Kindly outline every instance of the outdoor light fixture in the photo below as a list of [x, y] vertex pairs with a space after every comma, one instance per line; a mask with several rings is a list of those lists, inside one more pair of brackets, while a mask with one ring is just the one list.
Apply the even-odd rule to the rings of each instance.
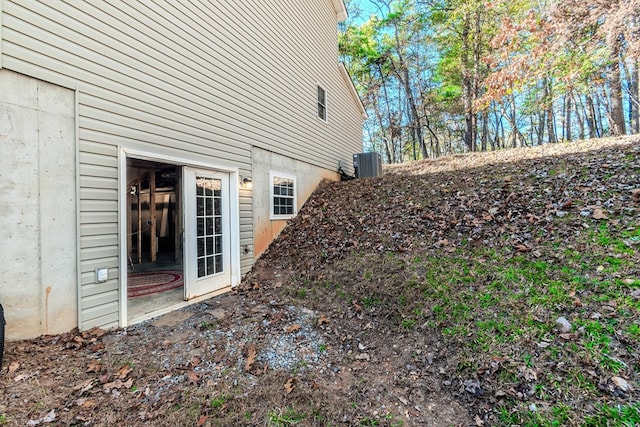
[[241, 184], [243, 188], [250, 190], [252, 189], [252, 179], [249, 177], [241, 177]]

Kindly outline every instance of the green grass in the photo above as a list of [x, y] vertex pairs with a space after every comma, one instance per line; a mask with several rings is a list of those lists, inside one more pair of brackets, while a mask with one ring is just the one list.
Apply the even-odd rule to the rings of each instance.
[[640, 403], [635, 404], [610, 406], [608, 405], [600, 405], [598, 408], [598, 415], [587, 417], [584, 424], [585, 427], [600, 427], [619, 426], [630, 427], [640, 425]]
[[211, 399], [210, 405], [213, 409], [217, 409], [222, 408], [227, 401], [228, 400], [228, 396], [224, 393], [220, 393], [220, 394]]
[[307, 416], [305, 413], [296, 411], [293, 407], [289, 407], [284, 410], [272, 410], [267, 413], [267, 425], [271, 427], [275, 427], [288, 426], [296, 425], [303, 421]]
[[[629, 367], [617, 355], [615, 348], [622, 339], [637, 341], [640, 336], [637, 314], [640, 308], [637, 299], [629, 297], [629, 290], [640, 288], [640, 281], [617, 277], [609, 279], [609, 275], [624, 275], [637, 261], [627, 249], [624, 239], [640, 238], [640, 232], [637, 228], [622, 234], [606, 224], [601, 224], [584, 233], [585, 243], [597, 244], [589, 251], [570, 249], [563, 250], [560, 244], [554, 246], [551, 252], [561, 254], [558, 262], [551, 257], [536, 258], [527, 253], [504, 258], [501, 250], [467, 247], [464, 254], [456, 252], [413, 253], [404, 261], [401, 254], [395, 254], [395, 261], [388, 252], [373, 260], [369, 257], [361, 257], [363, 265], [350, 265], [354, 270], [367, 271], [365, 283], [356, 288], [345, 283], [341, 288], [350, 300], [360, 301], [367, 310], [379, 307], [397, 313], [396, 322], [400, 329], [408, 332], [420, 325], [441, 334], [445, 343], [455, 342], [461, 354], [473, 355], [473, 361], [458, 361], [457, 370], [464, 377], [497, 357], [520, 361], [521, 365], [535, 371], [552, 361], [563, 363], [563, 371], [550, 371], [549, 378], [539, 378], [532, 397], [551, 404], [536, 411], [520, 410], [517, 401], [499, 410], [502, 425], [559, 426], [574, 421], [575, 411], [564, 404], [562, 396], [576, 395], [599, 396], [598, 380], [588, 373], [598, 369], [604, 376], [620, 374]], [[524, 382], [518, 371], [503, 366], [495, 372], [497, 389], [508, 389]], [[555, 320], [561, 316], [566, 317], [573, 325], [574, 335], [560, 337]], [[407, 273], [384, 274], [384, 265], [405, 266]], [[589, 317], [595, 310], [609, 315], [595, 320]], [[615, 312], [604, 309], [603, 304], [615, 308]], [[548, 343], [543, 348], [536, 345], [543, 341]], [[372, 264], [380, 264], [380, 271]]]
[[416, 323], [416, 320], [412, 319], [403, 319], [401, 323], [401, 327], [406, 330], [412, 330], [414, 327]]
[[513, 426], [515, 425], [525, 427], [559, 427], [567, 424], [570, 420], [570, 409], [565, 405], [555, 405], [543, 412], [539, 412], [537, 405], [533, 404], [534, 405], [520, 411], [516, 411], [507, 407], [500, 407], [498, 410], [498, 417], [501, 426]]
[[203, 330], [213, 330], [217, 328], [217, 323], [215, 322], [202, 322], [199, 326], [200, 329]]

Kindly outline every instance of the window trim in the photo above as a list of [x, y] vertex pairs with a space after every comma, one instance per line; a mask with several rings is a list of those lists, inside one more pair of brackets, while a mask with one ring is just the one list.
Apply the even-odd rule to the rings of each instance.
[[[296, 176], [289, 174], [272, 171], [270, 171], [269, 176], [269, 201], [270, 199], [269, 208], [270, 220], [285, 220], [293, 218], [297, 215], [297, 189]], [[274, 197], [276, 196], [274, 193], [274, 178], [281, 178], [291, 180], [293, 183], [293, 214], [274, 214]], [[287, 197], [292, 197], [290, 196], [284, 196]]]
[[[316, 94], [316, 117], [325, 123], [328, 123], [328, 90], [323, 86], [319, 83], [317, 83]], [[322, 104], [318, 98], [318, 93], [321, 88], [324, 94], [324, 104]], [[324, 107], [324, 118], [320, 116], [320, 106]]]

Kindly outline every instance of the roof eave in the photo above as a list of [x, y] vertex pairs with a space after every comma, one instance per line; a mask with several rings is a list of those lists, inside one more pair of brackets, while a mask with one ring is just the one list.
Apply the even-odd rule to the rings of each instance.
[[358, 106], [363, 120], [368, 120], [368, 115], [360, 97], [357, 91], [349, 73], [344, 63], [340, 61], [339, 66], [342, 75], [350, 89], [350, 92], [354, 100]]
[[348, 14], [343, 0], [332, 0], [333, 5], [336, 12], [337, 20], [338, 22], [342, 22], [346, 20], [348, 18]]

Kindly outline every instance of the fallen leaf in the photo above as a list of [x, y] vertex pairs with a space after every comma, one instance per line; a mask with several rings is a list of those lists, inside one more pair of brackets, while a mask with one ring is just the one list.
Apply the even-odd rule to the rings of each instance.
[[247, 358], [245, 364], [245, 371], [250, 371], [251, 368], [254, 363], [257, 356], [257, 350], [255, 344], [249, 344], [247, 350]]
[[286, 395], [287, 394], [290, 394], [293, 390], [295, 387], [295, 379], [293, 378], [289, 378], [285, 384], [284, 386]]
[[13, 373], [19, 369], [20, 365], [21, 364], [17, 361], [12, 361], [9, 366], [8, 368], [8, 372], [11, 373]]
[[275, 324], [281, 321], [284, 315], [284, 313], [283, 312], [280, 312], [273, 314], [270, 319], [271, 324]]
[[49, 423], [54, 422], [57, 416], [55, 409], [52, 409], [41, 421], [44, 423]]
[[206, 415], [202, 415], [199, 420], [198, 420], [196, 425], [199, 427], [205, 424], [208, 418], [208, 416]]
[[217, 364], [218, 363], [219, 363], [224, 359], [225, 355], [226, 354], [222, 351], [218, 351], [214, 353], [213, 362]]
[[592, 217], [597, 220], [608, 219], [608, 217], [603, 211], [601, 208], [595, 208], [593, 212]]
[[620, 377], [616, 376], [615, 376], [610, 379], [616, 387], [620, 389], [621, 391], [625, 393], [633, 390], [633, 387], [624, 379]]
[[118, 370], [117, 375], [118, 375], [120, 379], [125, 379], [127, 376], [133, 369], [127, 365], [124, 365]]
[[194, 371], [190, 371], [187, 373], [187, 377], [188, 379], [190, 384], [194, 385], [198, 385], [198, 384], [200, 380], [200, 376]]
[[86, 380], [80, 384], [76, 385], [73, 389], [79, 391], [80, 395], [89, 390], [93, 388], [95, 384], [95, 379], [89, 379], [87, 380]]
[[105, 349], [105, 345], [100, 342], [96, 342], [90, 347], [90, 351], [96, 353], [104, 349]]
[[286, 334], [292, 333], [301, 329], [301, 326], [298, 324], [294, 324], [285, 328], [284, 330]]
[[102, 369], [102, 363], [96, 360], [92, 360], [88, 365], [86, 371], [86, 373], [95, 372], [97, 373], [98, 372]]
[[76, 406], [80, 407], [84, 409], [88, 409], [97, 405], [97, 403], [95, 400], [83, 398], [81, 398], [76, 401]]
[[561, 209], [566, 209], [572, 207], [573, 203], [573, 201], [572, 200], [568, 200], [561, 203], [560, 208]]
[[98, 327], [95, 327], [86, 332], [88, 332], [91, 335], [97, 338], [99, 338], [105, 335], [106, 333], [106, 331], [105, 330]]
[[108, 393], [109, 392], [113, 389], [115, 388], [119, 388], [121, 384], [121, 381], [117, 380], [118, 381], [111, 382], [104, 384], [103, 385], [103, 390]]
[[56, 409], [52, 409], [46, 416], [40, 419], [36, 420], [29, 420], [26, 425], [29, 426], [36, 426], [45, 423], [50, 423], [54, 422], [57, 416], [55, 410]]
[[131, 388], [133, 385], [133, 379], [129, 378], [126, 382], [122, 382], [121, 380], [117, 380], [103, 385], [103, 390], [106, 392], [111, 392], [111, 390], [123, 388]]
[[328, 324], [329, 323], [329, 319], [325, 316], [321, 316], [318, 320], [318, 325]]

